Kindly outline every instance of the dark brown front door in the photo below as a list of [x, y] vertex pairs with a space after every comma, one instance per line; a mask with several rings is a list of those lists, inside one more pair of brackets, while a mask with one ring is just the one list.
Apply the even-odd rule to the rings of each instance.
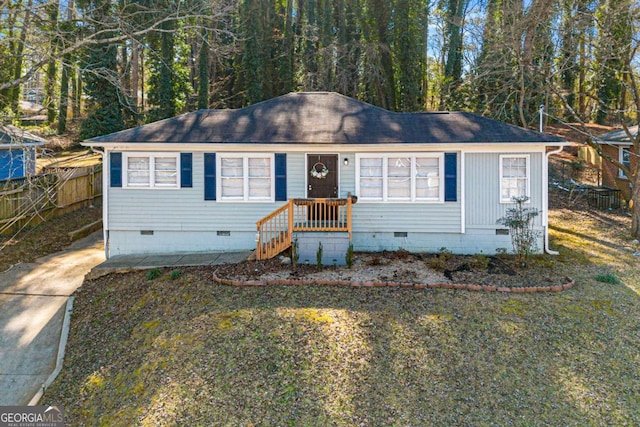
[[[338, 155], [333, 155], [307, 154], [308, 177], [307, 198], [338, 198]], [[330, 207], [325, 204], [315, 203], [309, 207], [307, 216], [309, 220], [316, 221], [333, 221], [337, 219], [337, 207]]]
[[338, 155], [333, 155], [307, 154], [308, 176], [307, 198], [334, 198], [338, 197]]

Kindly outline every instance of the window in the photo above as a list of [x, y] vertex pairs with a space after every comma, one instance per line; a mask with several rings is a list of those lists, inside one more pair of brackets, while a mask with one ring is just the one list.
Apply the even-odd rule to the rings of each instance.
[[443, 154], [424, 155], [406, 155], [382, 154], [376, 155], [357, 156], [357, 188], [359, 198], [364, 201], [402, 201], [413, 202], [417, 201], [432, 202], [442, 202], [444, 191], [443, 187], [444, 181], [443, 177], [444, 169], [443, 164], [444, 158]]
[[500, 201], [503, 203], [509, 203], [513, 202], [512, 198], [517, 197], [529, 197], [529, 164], [530, 160], [528, 155], [500, 155]]
[[[619, 150], [619, 161], [628, 169], [630, 169], [631, 161], [631, 150], [630, 152], [631, 147], [629, 146], [625, 146], [627, 147], [620, 147]], [[626, 174], [620, 169], [619, 170], [619, 174], [620, 178], [626, 178]]]
[[219, 161], [220, 178], [219, 187], [220, 200], [233, 201], [273, 201], [274, 190], [273, 163], [273, 156], [269, 155], [233, 154], [219, 154]]
[[126, 153], [124, 157], [125, 179], [125, 187], [132, 188], [179, 188], [179, 183], [178, 172], [180, 167], [179, 162], [179, 154], [166, 154]]

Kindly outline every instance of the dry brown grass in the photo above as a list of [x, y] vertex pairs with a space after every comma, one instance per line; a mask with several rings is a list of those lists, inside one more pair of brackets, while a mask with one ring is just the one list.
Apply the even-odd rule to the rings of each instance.
[[[640, 358], [640, 338], [637, 316], [640, 311], [640, 279], [624, 214], [594, 212], [582, 213], [560, 208], [552, 212], [552, 246], [560, 249], [562, 262], [577, 281], [575, 289], [559, 293], [526, 295], [390, 288], [293, 287], [239, 288], [215, 285], [208, 268], [184, 268], [179, 275], [164, 269], [156, 280], [147, 280], [145, 272], [114, 274], [84, 283], [76, 298], [65, 367], [41, 403], [64, 405], [71, 425], [322, 425], [350, 426], [425, 425], [640, 425]], [[615, 274], [621, 284], [599, 283], [594, 277], [603, 272]]]
[[[12, 235], [0, 236], [0, 271], [4, 271], [17, 263], [25, 263], [32, 262], [39, 258], [65, 249], [72, 241], [68, 233], [77, 230], [102, 218], [101, 203], [98, 202], [95, 206], [82, 208], [59, 217], [50, 219], [32, 227], [26, 226], [19, 232]], [[44, 213], [42, 217], [47, 218], [48, 213]]]

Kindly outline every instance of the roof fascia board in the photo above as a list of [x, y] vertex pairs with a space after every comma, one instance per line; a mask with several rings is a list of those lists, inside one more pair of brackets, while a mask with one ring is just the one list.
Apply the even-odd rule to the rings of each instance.
[[230, 143], [89, 143], [83, 142], [82, 146], [93, 147], [103, 147], [110, 150], [137, 151], [231, 151], [249, 152], [254, 151], [271, 151], [284, 150], [288, 152], [307, 152], [311, 149], [315, 151], [325, 151], [360, 152], [364, 151], [371, 152], [384, 152], [393, 151], [397, 152], [428, 151], [456, 151], [463, 150], [470, 153], [475, 152], [491, 152], [543, 150], [550, 146], [569, 146], [569, 142], [538, 142], [498, 143], [435, 143], [431, 144], [417, 143], [362, 144], [277, 144], [243, 143], [236, 144]]
[[34, 147], [41, 146], [45, 144], [45, 142], [15, 142], [13, 143], [0, 143], [0, 148], [11, 148], [30, 147]]
[[633, 142], [628, 140], [623, 141], [617, 140], [596, 140], [595, 142], [599, 144], [610, 145], [629, 146], [633, 145]]

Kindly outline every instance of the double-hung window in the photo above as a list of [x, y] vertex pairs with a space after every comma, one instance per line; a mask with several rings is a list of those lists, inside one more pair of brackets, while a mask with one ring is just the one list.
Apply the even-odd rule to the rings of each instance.
[[221, 153], [219, 156], [219, 168], [220, 174], [219, 187], [220, 201], [264, 201], [268, 202], [274, 200], [274, 179], [273, 156], [261, 154], [229, 154]]
[[178, 171], [180, 170], [179, 157], [179, 153], [156, 153], [152, 154], [144, 153], [126, 153], [124, 156], [125, 181], [124, 186], [128, 188], [178, 188], [180, 184]]
[[503, 203], [512, 203], [514, 198], [530, 197], [530, 159], [529, 155], [500, 155], [500, 201]]
[[363, 201], [443, 202], [444, 194], [444, 165], [444, 154], [395, 154], [363, 155], [357, 156], [357, 188], [359, 199]]
[[[630, 169], [631, 165], [631, 150], [630, 152], [631, 147], [629, 146], [619, 147], [619, 162], [624, 165], [627, 169]], [[627, 177], [623, 170], [619, 169], [619, 174], [620, 178], [625, 178]]]

